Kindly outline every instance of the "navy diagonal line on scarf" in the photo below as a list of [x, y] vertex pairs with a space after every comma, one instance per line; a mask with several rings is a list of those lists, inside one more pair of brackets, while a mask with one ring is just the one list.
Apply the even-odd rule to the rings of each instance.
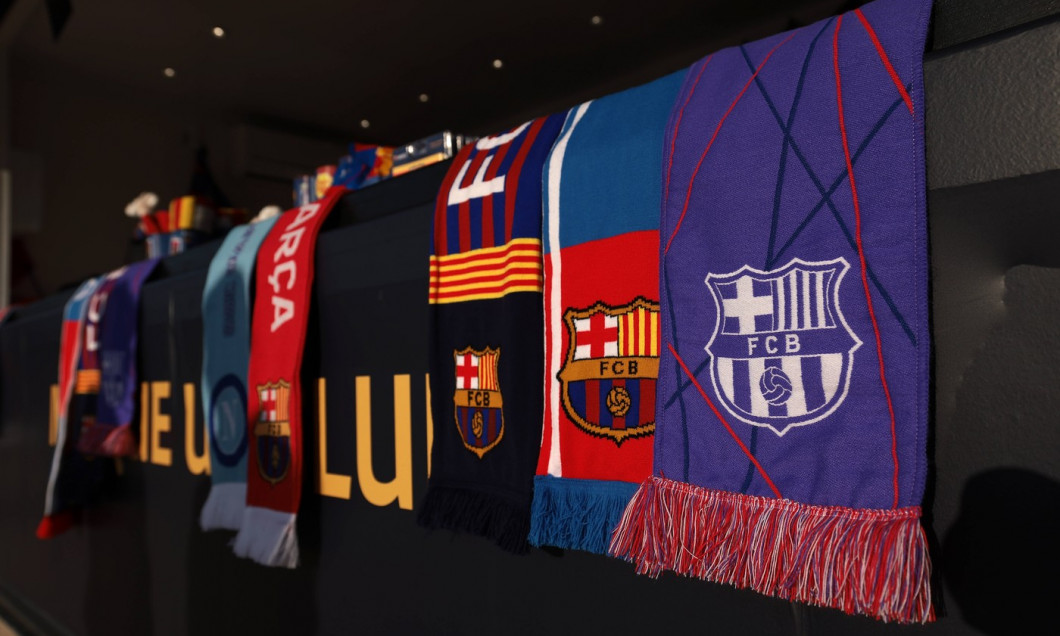
[[[791, 245], [812, 220], [820, 209], [827, 203], [830, 209], [852, 248], [856, 246], [854, 239], [830, 197], [835, 192], [846, 177], [845, 167], [826, 193], [822, 189], [822, 198], [819, 202], [811, 211], [777, 253], [768, 267], [773, 267]], [[868, 276], [875, 286], [880, 292], [890, 310], [913, 345], [917, 345], [917, 338], [902, 316], [889, 293], [883, 288], [870, 264], [866, 263]], [[891, 115], [903, 102], [902, 98], [898, 98], [887, 110], [859, 148], [852, 157], [852, 164], [859, 157], [872, 139]], [[810, 175], [816, 184], [820, 183], [811, 171]], [[800, 152], [793, 145], [798, 157]]]
[[[894, 112], [904, 101], [899, 97], [882, 115], [852, 155], [851, 160], [852, 164], [856, 165], [857, 161], [872, 140]], [[785, 251], [825, 204], [827, 198], [822, 198], [797, 228], [792, 237], [785, 243], [774, 257], [774, 263], [782, 256]], [[667, 400], [664, 405], [664, 409], [669, 408], [683, 393], [688, 387], [693, 386], [689, 380], [678, 381], [678, 389]], [[830, 196], [846, 178], [846, 169], [844, 168], [836, 178], [825, 196]], [[709, 365], [710, 358], [708, 357], [695, 368], [693, 373], [697, 378]], [[772, 267], [772, 263], [767, 265], [767, 269]], [[912, 340], [915, 344], [915, 335]]]
[[[773, 203], [770, 232], [764, 270], [769, 269], [773, 260], [773, 254], [779, 221], [783, 187], [788, 153], [792, 140], [790, 132], [793, 125], [805, 82], [811, 59], [819, 38], [833, 21], [829, 18], [813, 38], [807, 50], [786, 122], [782, 127], [784, 132]], [[753, 462], [748, 462], [748, 468], [739, 492], [746, 493], [750, 486], [755, 473], [755, 467]], [[753, 456], [757, 452], [758, 427], [752, 427], [748, 444], [750, 452]], [[743, 54], [746, 60], [748, 55]]]
[[[809, 65], [818, 40], [833, 20], [829, 19], [818, 32], [809, 45], [800, 73], [786, 124], [782, 125], [784, 133], [775, 191], [765, 269], [769, 269], [773, 260], [773, 254], [780, 213], [781, 199], [789, 147], [792, 141], [790, 133], [801, 97]], [[747, 55], [744, 51], [743, 55], [747, 60]]]
[[[823, 198], [823, 202], [828, 205], [845, 236], [851, 248], [856, 251], [857, 247], [854, 238], [831, 198], [832, 192], [827, 192], [820, 180], [801, 151], [797, 143], [786, 126], [769, 94], [766, 90], [760, 76], [756, 76], [754, 81], [782, 132], [789, 141], [791, 148]], [[911, 329], [893, 301], [889, 293], [879, 282], [870, 263], [866, 262], [867, 273], [874, 285], [880, 292], [886, 303], [913, 345], [916, 346], [916, 338]], [[746, 52], [745, 47], [741, 46], [740, 51], [745, 61], [752, 69], [756, 68]], [[772, 266], [780, 256], [782, 249], [767, 268]], [[785, 244], [785, 248], [794, 240], [794, 236]], [[840, 181], [847, 176], [844, 169]], [[795, 236], [801, 231], [797, 229]]]

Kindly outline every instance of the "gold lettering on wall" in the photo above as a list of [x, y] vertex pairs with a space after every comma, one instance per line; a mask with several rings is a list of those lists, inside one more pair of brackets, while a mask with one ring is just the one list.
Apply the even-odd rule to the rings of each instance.
[[195, 396], [195, 385], [191, 383], [185, 383], [183, 387], [184, 391], [184, 402], [185, 424], [184, 430], [185, 446], [185, 456], [187, 467], [190, 473], [194, 475], [211, 473], [208, 434], [205, 421], [201, 429], [203, 440], [201, 453], [197, 452], [196, 431], [195, 421], [197, 412]]
[[138, 459], [142, 462], [147, 462], [149, 458], [148, 451], [148, 443], [150, 427], [149, 422], [149, 396], [150, 394], [148, 382], [141, 382], [140, 387], [140, 435], [139, 454]]
[[433, 446], [433, 422], [431, 404], [431, 393], [429, 381], [429, 374], [425, 374], [425, 387], [426, 419], [426, 458], [427, 476], [429, 479], [431, 472], [431, 458]]
[[318, 378], [317, 420], [318, 432], [318, 491], [320, 495], [350, 500], [351, 494], [351, 476], [328, 472], [327, 463], [327, 419], [326, 378]]
[[[409, 374], [392, 375], [393, 391], [394, 478], [384, 482], [377, 478], [373, 462], [372, 443], [371, 376], [355, 377], [355, 431], [357, 478], [361, 493], [370, 504], [381, 507], [392, 505], [396, 501], [399, 509], [413, 510], [413, 463], [411, 382]], [[173, 461], [172, 440], [163, 439], [163, 435], [172, 433], [172, 409], [177, 405], [168, 403], [172, 392], [172, 383], [168, 381], [145, 381], [140, 383], [140, 411], [138, 461], [171, 468]], [[184, 456], [187, 469], [191, 475], [211, 474], [208, 424], [196, 403], [197, 384], [182, 382], [184, 417]], [[318, 443], [317, 488], [319, 495], [347, 500], [352, 496], [352, 476], [328, 470], [327, 379], [318, 377], [317, 422]], [[433, 443], [433, 423], [429, 374], [424, 374], [426, 455], [424, 459], [428, 478], [431, 474]], [[50, 403], [48, 440], [53, 447], [58, 436], [59, 400], [58, 385], [51, 385], [49, 395]], [[349, 452], [339, 448], [338, 453]]]
[[163, 447], [161, 443], [161, 433], [171, 431], [171, 420], [169, 415], [161, 413], [161, 401], [170, 397], [171, 387], [169, 382], [159, 381], [150, 383], [150, 437], [151, 441], [150, 450], [152, 463], [162, 466], [172, 466], [172, 451], [168, 448]]
[[50, 386], [50, 393], [48, 431], [48, 445], [54, 447], [57, 443], [58, 434], [59, 402], [59, 391], [57, 383]]
[[397, 499], [400, 509], [411, 510], [413, 501], [412, 482], [410, 395], [410, 375], [402, 374], [393, 377], [394, 392], [395, 478], [386, 484], [376, 478], [372, 464], [371, 397], [371, 377], [357, 375], [355, 388], [356, 412], [357, 473], [362, 494], [369, 503], [378, 506], [386, 506]]

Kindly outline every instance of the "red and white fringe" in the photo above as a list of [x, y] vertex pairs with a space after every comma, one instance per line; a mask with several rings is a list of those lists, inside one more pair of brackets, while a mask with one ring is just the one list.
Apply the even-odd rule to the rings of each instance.
[[926, 623], [935, 619], [931, 602], [930, 565], [925, 535], [919, 521], [921, 508], [865, 509], [810, 505], [791, 501], [712, 490], [653, 476], [641, 485], [614, 531], [609, 553], [637, 564], [637, 573], [656, 577], [665, 570], [710, 581], [748, 588], [775, 597], [903, 623]]

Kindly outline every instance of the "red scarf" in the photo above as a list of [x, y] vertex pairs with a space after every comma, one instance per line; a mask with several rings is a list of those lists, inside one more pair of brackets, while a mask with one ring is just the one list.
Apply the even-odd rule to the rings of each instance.
[[256, 296], [253, 313], [250, 363], [247, 377], [249, 438], [247, 493], [247, 509], [234, 548], [236, 554], [270, 566], [296, 567], [299, 559], [295, 523], [302, 487], [302, 421], [300, 372], [307, 325], [313, 274], [316, 238], [325, 218], [345, 192], [345, 187], [332, 187], [320, 201], [287, 212], [281, 216], [261, 245], [256, 268]]

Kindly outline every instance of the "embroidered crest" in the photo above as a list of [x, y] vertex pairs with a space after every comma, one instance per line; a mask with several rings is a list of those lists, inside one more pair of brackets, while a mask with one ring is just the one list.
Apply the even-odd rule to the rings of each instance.
[[718, 314], [714, 333], [705, 348], [711, 357], [711, 379], [724, 407], [737, 418], [752, 425], [767, 427], [781, 437], [792, 427], [810, 424], [830, 415], [846, 399], [855, 352], [862, 344], [846, 322], [839, 305], [839, 287], [850, 265], [842, 257], [827, 261], [809, 263], [795, 258], [782, 268], [762, 272], [747, 266], [727, 274], [709, 274], [705, 281], [716, 303]]
[[456, 367], [456, 389], [454, 395], [455, 421], [465, 447], [481, 458], [501, 441], [504, 432], [503, 399], [499, 385], [498, 368], [500, 349], [477, 350], [469, 347], [454, 352]]
[[630, 304], [614, 307], [599, 302], [586, 309], [567, 309], [563, 316], [568, 332], [568, 344], [565, 364], [556, 377], [560, 381], [563, 407], [569, 419], [581, 430], [594, 436], [609, 438], [619, 445], [626, 439], [653, 434], [655, 426], [654, 407], [659, 357], [659, 304], [637, 296]]
[[244, 459], [247, 446], [246, 406], [246, 390], [244, 384], [237, 375], [229, 373], [222, 377], [214, 386], [211, 393], [209, 423], [210, 440], [217, 460], [226, 467], [235, 467]]
[[113, 409], [117, 409], [124, 400], [127, 380], [127, 352], [114, 349], [102, 350], [100, 355], [101, 377], [100, 394], [108, 406]]
[[271, 484], [275, 484], [284, 479], [289, 469], [291, 456], [289, 412], [290, 386], [286, 381], [280, 381], [257, 386], [259, 401], [259, 420], [255, 425], [258, 467], [261, 477]]

